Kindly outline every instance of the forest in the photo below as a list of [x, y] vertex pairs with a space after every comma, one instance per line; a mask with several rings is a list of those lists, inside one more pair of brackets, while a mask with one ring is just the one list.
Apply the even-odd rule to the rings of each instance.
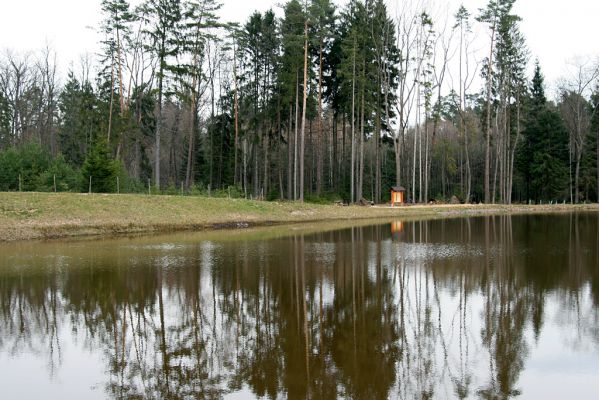
[[470, 11], [463, 6], [444, 14], [418, 1], [398, 2], [392, 12], [384, 0], [350, 0], [340, 7], [331, 0], [290, 0], [267, 11], [255, 11], [245, 22], [228, 21], [219, 14], [222, 6], [217, 0], [143, 0], [134, 5], [124, 0], [101, 0], [101, 54], [85, 55], [62, 74], [57, 53], [49, 46], [35, 52], [6, 49], [0, 52], [0, 191], [49, 191], [187, 194], [317, 202], [389, 202], [391, 186], [404, 186], [409, 203], [448, 202], [453, 196], [465, 203], [597, 202], [599, 194], [599, 59], [575, 60], [569, 75], [560, 80], [554, 100], [549, 98], [542, 66], [527, 47], [519, 16], [513, 12], [515, 0], [489, 0], [484, 8]]

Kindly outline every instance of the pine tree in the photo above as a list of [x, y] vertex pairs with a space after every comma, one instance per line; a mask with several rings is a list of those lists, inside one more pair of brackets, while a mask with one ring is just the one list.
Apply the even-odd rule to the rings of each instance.
[[523, 177], [527, 199], [537, 201], [547, 201], [567, 198], [567, 158], [568, 134], [559, 113], [552, 109], [547, 102], [544, 89], [544, 81], [539, 64], [537, 61], [530, 91], [531, 95], [528, 101], [529, 106], [523, 134], [524, 142], [518, 153], [518, 168]]
[[200, 97], [204, 90], [208, 80], [213, 82], [213, 71], [205, 71], [206, 51], [209, 43], [218, 41], [216, 29], [225, 26], [219, 22], [217, 13], [223, 5], [213, 0], [187, 0], [184, 4], [184, 11], [182, 17], [181, 39], [179, 45], [179, 55], [187, 55], [190, 61], [184, 64], [179, 62], [178, 69], [178, 74], [185, 92], [182, 96], [189, 104], [189, 125], [187, 159], [185, 177], [185, 184], [188, 189], [194, 184], [194, 167], [198, 116], [198, 105], [203, 101]]
[[[111, 65], [112, 87], [116, 82], [119, 99], [119, 109], [122, 114], [126, 108], [126, 101], [124, 91], [123, 72], [124, 56], [125, 52], [123, 48], [123, 44], [130, 33], [130, 28], [129, 24], [133, 21], [134, 15], [130, 10], [129, 3], [125, 0], [102, 0], [101, 7], [102, 11], [105, 15], [105, 19], [102, 23], [102, 30], [106, 36], [105, 43], [105, 56], [110, 59]], [[115, 64], [117, 69], [115, 78]]]
[[335, 20], [333, 4], [328, 0], [312, 0], [309, 10], [311, 46], [317, 67], [317, 74], [318, 88], [317, 99], [318, 107], [317, 114], [316, 151], [317, 155], [316, 190], [316, 196], [320, 195], [323, 187], [324, 151], [324, 147], [325, 143], [324, 138], [323, 91], [327, 52], [333, 38]]
[[282, 42], [282, 52], [277, 77], [278, 85], [280, 89], [282, 107], [288, 110], [287, 138], [288, 162], [288, 199], [298, 199], [299, 181], [298, 169], [299, 165], [298, 153], [299, 149], [299, 116], [300, 110], [299, 101], [300, 77], [302, 73], [303, 63], [304, 25], [306, 18], [302, 5], [296, 0], [291, 0], [284, 6], [284, 17], [281, 24]]
[[111, 193], [116, 191], [116, 178], [118, 174], [118, 165], [111, 156], [107, 142], [105, 138], [101, 137], [96, 140], [81, 169], [82, 179], [82, 191], [86, 191], [90, 190], [94, 193]]
[[0, 149], [6, 148], [10, 143], [10, 109], [9, 104], [7, 100], [1, 92], [0, 94]]
[[594, 158], [595, 178], [596, 176], [595, 185], [595, 201], [599, 203], [599, 85], [597, 85], [591, 97], [591, 109], [592, 114], [591, 127], [591, 135], [593, 139], [589, 140], [591, 150], [594, 146], [595, 153], [593, 157], [590, 157], [592, 163], [592, 159]]
[[534, 74], [531, 82], [530, 97], [528, 100], [528, 112], [523, 143], [518, 152], [518, 170], [523, 177], [525, 188], [526, 200], [532, 199], [532, 168], [535, 154], [539, 149], [539, 144], [542, 138], [532, 127], [533, 122], [537, 120], [547, 107], [547, 101], [544, 90], [544, 80], [538, 60], [536, 60]]
[[181, 19], [181, 8], [179, 0], [148, 0], [144, 5], [151, 20], [151, 28], [146, 32], [152, 41], [149, 45], [149, 49], [154, 52], [158, 60], [158, 71], [156, 76], [157, 82], [157, 116], [155, 132], [155, 146], [154, 161], [155, 183], [156, 188], [160, 189], [161, 179], [161, 140], [163, 121], [163, 99], [165, 91], [165, 79], [168, 73], [176, 69], [171, 62], [171, 58], [178, 54], [179, 48], [178, 33], [179, 23]]
[[374, 168], [374, 202], [381, 203], [382, 181], [382, 141], [385, 136], [392, 137], [392, 119], [395, 115], [396, 92], [398, 87], [398, 81], [399, 71], [397, 65], [400, 59], [396, 43], [395, 24], [388, 14], [387, 8], [383, 0], [377, 0], [374, 4], [372, 14], [370, 31], [373, 51], [374, 63], [376, 71], [372, 73], [376, 79], [372, 80], [377, 84], [373, 86], [374, 126], [374, 133], [373, 137], [375, 153]]
[[98, 104], [98, 100], [94, 92], [90, 82], [81, 82], [75, 77], [73, 72], [69, 70], [68, 79], [59, 97], [59, 107], [60, 113], [58, 137], [61, 152], [67, 161], [77, 167], [81, 166], [90, 148], [92, 143], [100, 133], [102, 115], [99, 113]]
[[486, 93], [486, 133], [485, 156], [484, 185], [484, 200], [486, 204], [491, 202], [490, 182], [491, 151], [491, 106], [492, 94], [493, 72], [493, 55], [495, 51], [495, 46], [496, 36], [502, 16], [509, 12], [515, 0], [489, 0], [486, 8], [481, 9], [477, 21], [488, 24], [491, 34], [491, 38], [489, 56], [486, 60], [486, 69], [484, 73], [487, 82]]
[[471, 81], [468, 62], [469, 56], [468, 49], [471, 43], [471, 39], [472, 29], [470, 19], [470, 13], [462, 4], [455, 16], [456, 22], [454, 29], [459, 29], [459, 94], [459, 126], [460, 134], [464, 142], [465, 170], [465, 189], [463, 192], [465, 204], [470, 202], [472, 187], [472, 175], [470, 159], [470, 150], [469, 141], [470, 133], [467, 128], [466, 119], [466, 107], [467, 92]]

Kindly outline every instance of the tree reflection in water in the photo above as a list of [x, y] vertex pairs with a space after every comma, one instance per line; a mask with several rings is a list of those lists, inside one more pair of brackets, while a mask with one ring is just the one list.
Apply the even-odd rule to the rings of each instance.
[[[599, 216], [590, 213], [554, 216], [505, 216], [395, 223], [310, 234], [292, 233], [267, 240], [246, 239], [153, 243], [151, 238], [85, 244], [79, 251], [58, 244], [35, 247], [36, 255], [25, 257], [18, 246], [0, 267], [0, 365], [10, 356], [32, 351], [47, 360], [49, 375], [60, 374], [61, 344], [66, 341], [79, 343], [92, 352], [101, 352], [106, 363], [105, 390], [111, 398], [146, 399], [220, 398], [234, 392], [252, 393], [256, 397], [301, 399], [308, 398], [464, 398], [508, 399], [527, 391], [518, 385], [531, 351], [548, 328], [569, 332], [570, 345], [596, 348], [599, 343], [597, 309], [599, 298]], [[548, 304], [563, 317], [547, 328]]]

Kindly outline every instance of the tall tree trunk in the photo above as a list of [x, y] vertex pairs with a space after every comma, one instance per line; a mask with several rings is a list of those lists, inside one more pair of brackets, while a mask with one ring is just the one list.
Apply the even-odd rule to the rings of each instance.
[[296, 76], [296, 85], [295, 116], [294, 139], [294, 179], [293, 199], [296, 200], [298, 199], [298, 137], [298, 129], [299, 107], [299, 71], [297, 71]]
[[381, 125], [380, 99], [380, 95], [377, 95], [378, 98], [376, 115], [375, 128], [374, 146], [375, 158], [375, 174], [374, 181], [375, 187], [374, 194], [374, 202], [378, 204], [381, 202], [381, 166], [380, 147]]
[[[423, 164], [422, 149], [422, 134], [421, 130], [422, 126], [419, 119], [418, 124], [418, 133], [419, 131], [418, 138], [418, 174], [419, 202], [422, 203], [423, 201], [423, 173], [422, 168]], [[425, 126], [426, 124], [426, 113], [425, 115]]]
[[[185, 184], [186, 188], [190, 189], [193, 184], [194, 175], [193, 172], [194, 148], [195, 126], [197, 111], [197, 102], [196, 93], [200, 93], [197, 87], [199, 84], [198, 79], [198, 75], [194, 70], [192, 80], [190, 102], [190, 117], [189, 130], [188, 145], [187, 160]], [[193, 60], [193, 66], [195, 69], [198, 65], [198, 55], [196, 51]]]
[[236, 50], [234, 46], [233, 53], [233, 61], [234, 93], [234, 127], [235, 131], [234, 146], [234, 185], [237, 185], [239, 183], [238, 162], [239, 134], [239, 124], [238, 117], [239, 113], [238, 98], [237, 74], [236, 59]]
[[[359, 158], [358, 162], [359, 166], [358, 173], [358, 192], [357, 201], [360, 202], [363, 198], [363, 187], [364, 165], [364, 134], [365, 112], [365, 95], [364, 80], [362, 84], [361, 103], [360, 121], [359, 146]], [[364, 75], [362, 79], [365, 79]]]
[[424, 169], [425, 167], [424, 176], [424, 197], [423, 199], [425, 203], [428, 203], [429, 178], [429, 149], [429, 126], [428, 119], [430, 118], [425, 118], [425, 158]]
[[317, 196], [321, 195], [322, 188], [323, 172], [323, 127], [322, 114], [323, 110], [322, 103], [322, 89], [323, 67], [323, 45], [321, 39], [319, 47], [319, 60], [318, 103], [318, 121], [316, 145], [317, 162], [316, 185], [316, 192]]
[[508, 188], [509, 197], [508, 204], [512, 204], [512, 196], [511, 196], [513, 188], [513, 176], [514, 172], [515, 156], [518, 144], [520, 139], [521, 133], [521, 110], [520, 95], [518, 95], [516, 101], [516, 105], [517, 109], [516, 111], [517, 115], [516, 128], [517, 132], [516, 133], [516, 137], [514, 142], [510, 159], [510, 174]]
[[263, 144], [264, 159], [263, 166], [263, 179], [262, 196], [264, 197], [267, 195], [269, 188], [268, 189], [269, 177], [269, 167], [268, 169], [269, 163], [269, 130], [265, 129]]
[[412, 202], [415, 203], [417, 202], [416, 181], [417, 152], [418, 144], [418, 138], [420, 131], [420, 86], [419, 83], [417, 87], [416, 102], [416, 124], [414, 132], [413, 149], [413, 154], [412, 177]]
[[[188, 144], [187, 161], [186, 172], [185, 185], [187, 189], [190, 189], [193, 184], [193, 161], [194, 157], [193, 153], [194, 145], [194, 133], [195, 129], [196, 109], [196, 102], [194, 90], [193, 88], [192, 91], [190, 109], [190, 116]], [[195, 82], [195, 76], [194, 79]]]
[[256, 199], [259, 195], [259, 166], [258, 157], [260, 148], [259, 143], [253, 143], [251, 147], [252, 151], [252, 155], [254, 163], [253, 168], [253, 195]]
[[354, 37], [353, 59], [352, 86], [352, 100], [351, 133], [351, 168], [350, 191], [351, 194], [350, 199], [352, 204], [356, 201], [355, 194], [355, 167], [356, 163], [355, 156], [355, 90], [356, 68], [356, 41]]
[[579, 179], [580, 174], [581, 154], [581, 150], [579, 150], [575, 161], [576, 162], [575, 169], [575, 189], [574, 187], [575, 193], [575, 203], [578, 204], [580, 200]]
[[398, 135], [394, 140], [394, 145], [395, 167], [395, 183], [399, 186], [401, 182], [401, 153], [400, 140], [399, 133]]
[[598, 128], [596, 135], [596, 172], [597, 176], [596, 189], [596, 200], [599, 204], [599, 130]]
[[[465, 182], [466, 189], [461, 193], [465, 193], [465, 198], [464, 200], [466, 204], [470, 202], [470, 191], [468, 177], [469, 179], [469, 164], [468, 143], [468, 139], [466, 136], [466, 131], [464, 114], [465, 110], [465, 85], [463, 76], [464, 36], [464, 28], [463, 21], [460, 21], [459, 63], [459, 89], [460, 105], [459, 109], [460, 123], [460, 132], [464, 141], [465, 170]], [[463, 174], [461, 174], [461, 183], [463, 183]]]
[[122, 66], [122, 59], [120, 33], [118, 28], [116, 29], [117, 43], [117, 55], [118, 77], [119, 90], [120, 108], [120, 115], [123, 116], [126, 110], [126, 105], [124, 95], [123, 79]]
[[112, 56], [111, 71], [111, 84], [110, 91], [111, 89], [110, 95], [109, 112], [108, 121], [107, 142], [110, 147], [111, 134], [112, 128], [113, 107], [114, 101], [114, 55]]
[[287, 189], [288, 200], [294, 200], [294, 194], [293, 187], [294, 189], [293, 168], [294, 165], [293, 160], [293, 138], [292, 133], [293, 125], [293, 107], [291, 102], [289, 105], [289, 119], [287, 129], [287, 146], [288, 154]]
[[496, 26], [493, 24], [491, 36], [491, 43], [488, 61], [487, 93], [486, 106], [487, 111], [486, 120], [486, 132], [485, 155], [484, 187], [485, 203], [490, 203], [490, 148], [491, 126], [491, 99], [492, 77], [492, 65]]
[[338, 125], [338, 116], [335, 110], [333, 117], [333, 121], [332, 126], [333, 124], [332, 135], [332, 156], [330, 162], [331, 173], [332, 179], [332, 186], [337, 192], [339, 189], [339, 177], [337, 165], [336, 165], [338, 157], [338, 131], [337, 133]]
[[346, 159], [346, 147], [347, 125], [347, 119], [345, 111], [343, 111], [342, 118], [342, 126], [341, 149], [341, 158], [340, 156], [337, 163], [338, 171], [338, 175], [339, 187], [344, 186], [345, 184], [347, 173], [346, 175], [347, 169], [343, 167]]
[[163, 97], [163, 86], [164, 64], [165, 62], [164, 57], [165, 39], [163, 36], [160, 51], [161, 57], [159, 61], [160, 65], [159, 67], [158, 86], [158, 114], [156, 123], [155, 136], [155, 185], [156, 189], [160, 190], [160, 160], [161, 138], [161, 133], [163, 121], [163, 107], [162, 103]]
[[248, 162], [248, 147], [247, 138], [245, 135], [242, 140], [242, 157], [243, 169], [242, 174], [244, 194], [244, 197], [247, 198], [248, 180], [247, 172]]
[[470, 161], [468, 135], [469, 134], [466, 125], [464, 128], [465, 147], [466, 169], [466, 203], [469, 203], [471, 199], [472, 177]]
[[[497, 179], [498, 171], [500, 156], [499, 152], [500, 152], [501, 147], [499, 144], [495, 146], [495, 150], [494, 171], [492, 189], [492, 195], [491, 202], [494, 204], [496, 201]], [[496, 134], [499, 140], [498, 128], [499, 130], [498, 123], [498, 117], [499, 111], [497, 111], [495, 118], [495, 128]]]
[[304, 200], [304, 146], [305, 136], [306, 114], [307, 92], [307, 83], [308, 67], [307, 63], [308, 55], [308, 20], [305, 21], [304, 32], [305, 41], [304, 44], [304, 59], [303, 94], [302, 122], [300, 140], [300, 178], [299, 199], [302, 203]]
[[569, 164], [568, 162], [569, 168], [569, 185], [570, 199], [570, 203], [573, 204], [574, 200], [573, 193], [572, 174], [572, 155], [573, 151], [572, 147], [573, 147], [572, 143], [570, 143], [570, 148], [568, 153], [569, 155]]

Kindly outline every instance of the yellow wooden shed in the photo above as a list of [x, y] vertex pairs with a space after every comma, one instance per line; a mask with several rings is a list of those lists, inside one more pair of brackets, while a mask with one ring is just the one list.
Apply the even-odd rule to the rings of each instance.
[[393, 186], [391, 189], [391, 206], [395, 206], [398, 205], [400, 206], [405, 204], [405, 194], [406, 190], [404, 187], [400, 186]]

